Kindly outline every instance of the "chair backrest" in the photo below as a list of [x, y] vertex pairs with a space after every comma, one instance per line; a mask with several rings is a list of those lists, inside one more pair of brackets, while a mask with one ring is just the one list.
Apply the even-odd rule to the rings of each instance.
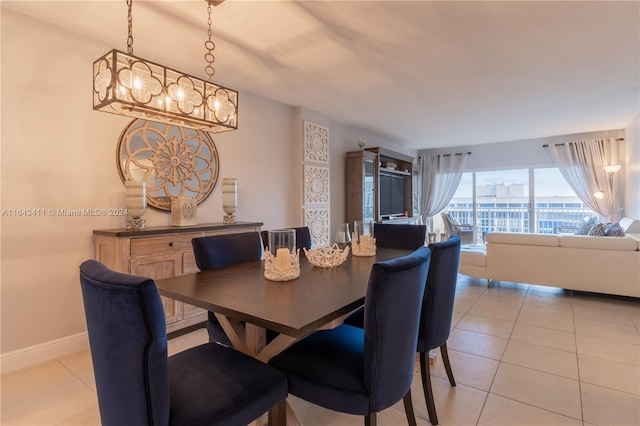
[[364, 319], [364, 380], [365, 386], [370, 395], [371, 404], [370, 412], [378, 412], [401, 400], [410, 388], [413, 376], [421, 303], [427, 277], [431, 253], [427, 247], [422, 247], [411, 254], [400, 258], [375, 263], [372, 268], [367, 289]]
[[461, 246], [460, 236], [455, 235], [443, 242], [430, 244], [431, 258], [424, 298], [422, 304], [422, 310], [420, 322], [420, 330], [418, 338], [418, 351], [423, 352], [439, 347], [446, 342], [449, 336], [453, 311]]
[[200, 270], [216, 269], [232, 265], [261, 259], [262, 255], [262, 247], [259, 232], [246, 232], [193, 238], [192, 242], [196, 263]]
[[444, 213], [440, 213], [442, 218], [445, 231], [448, 235], [452, 235], [454, 234], [451, 219], [448, 214]]
[[152, 279], [128, 275], [112, 271], [102, 264], [94, 260], [87, 260], [80, 265], [80, 279], [101, 419], [103, 425], [167, 425], [169, 420], [169, 394], [165, 316], [162, 303], [155, 283]]
[[426, 225], [396, 224], [390, 224], [374, 223], [374, 236], [376, 240], [376, 246], [390, 248], [415, 250], [425, 245], [426, 229]]
[[[305, 226], [306, 227], [300, 227], [288, 228], [290, 229], [294, 229], [296, 234], [296, 248], [302, 250], [303, 247], [309, 249], [311, 249], [312, 242], [309, 228]], [[264, 248], [268, 248], [268, 230], [264, 230], [260, 232]]]

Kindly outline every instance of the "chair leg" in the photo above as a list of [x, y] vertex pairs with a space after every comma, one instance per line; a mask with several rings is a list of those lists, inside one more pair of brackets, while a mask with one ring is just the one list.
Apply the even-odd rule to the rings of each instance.
[[438, 421], [433, 395], [430, 377], [430, 369], [428, 359], [428, 351], [424, 352], [420, 352], [420, 357], [421, 375], [426, 404], [428, 413], [429, 419], [432, 425], [437, 425]]
[[447, 347], [445, 342], [444, 344], [440, 346], [440, 350], [442, 357], [445, 369], [450, 382], [451, 387], [452, 386], [456, 386], [456, 384], [452, 371], [448, 355]]
[[365, 426], [376, 426], [377, 424], [377, 420], [376, 413], [374, 412], [366, 415], [365, 416]]
[[407, 418], [408, 424], [410, 426], [417, 426], [417, 425], [413, 408], [411, 396], [411, 391], [409, 388], [409, 390], [405, 396], [404, 395], [403, 401]]
[[269, 410], [268, 415], [268, 426], [286, 426], [286, 399], [278, 402]]

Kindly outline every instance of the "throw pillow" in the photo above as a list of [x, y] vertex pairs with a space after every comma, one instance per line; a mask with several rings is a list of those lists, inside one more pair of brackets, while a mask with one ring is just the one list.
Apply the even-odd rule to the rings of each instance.
[[593, 226], [592, 224], [582, 224], [576, 232], [575, 234], [578, 235], [589, 235], [589, 233], [591, 229]]
[[606, 226], [605, 231], [605, 236], [609, 236], [620, 237], [624, 236], [625, 234], [621, 227], [619, 223], [611, 223]]
[[590, 230], [588, 234], [590, 236], [604, 236], [605, 234], [606, 225], [603, 223], [598, 223], [593, 226]]
[[593, 215], [584, 218], [579, 225], [577, 232], [576, 230], [576, 235], [589, 235], [589, 232], [591, 229], [595, 224], [597, 220], [597, 216]]

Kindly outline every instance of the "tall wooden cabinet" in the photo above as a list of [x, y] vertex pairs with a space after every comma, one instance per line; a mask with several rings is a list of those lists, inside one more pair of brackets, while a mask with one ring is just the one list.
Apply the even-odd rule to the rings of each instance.
[[[160, 279], [198, 271], [192, 247], [191, 240], [196, 237], [234, 233], [260, 231], [263, 223], [251, 222], [242, 222], [231, 225], [221, 224], [205, 224], [183, 227], [151, 227], [143, 231], [120, 229], [94, 230], [94, 255], [97, 260], [114, 270], [130, 274]], [[205, 310], [162, 296], [167, 325], [167, 332], [172, 332], [207, 320], [207, 314]]]
[[381, 148], [368, 148], [368, 149], [346, 153], [346, 220], [351, 223], [356, 220], [369, 220], [379, 222], [388, 222], [409, 221], [413, 220], [413, 157]]

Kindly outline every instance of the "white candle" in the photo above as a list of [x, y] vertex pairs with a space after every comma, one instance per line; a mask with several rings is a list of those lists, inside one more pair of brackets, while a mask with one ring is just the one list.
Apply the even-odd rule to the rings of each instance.
[[276, 264], [281, 270], [285, 270], [288, 268], [290, 251], [286, 248], [278, 248], [276, 252]]

